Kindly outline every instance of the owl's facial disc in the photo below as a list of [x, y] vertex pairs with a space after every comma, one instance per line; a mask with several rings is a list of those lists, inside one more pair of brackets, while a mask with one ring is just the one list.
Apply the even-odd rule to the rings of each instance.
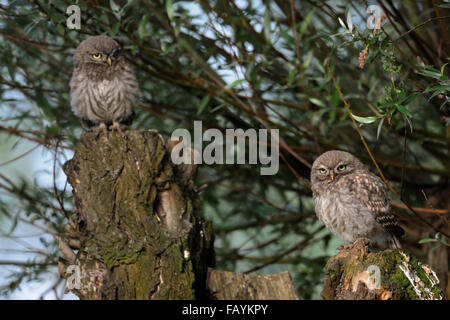
[[75, 67], [86, 65], [93, 66], [97, 69], [99, 68], [103, 71], [108, 68], [116, 65], [122, 58], [120, 45], [113, 39], [102, 35], [92, 37], [85, 40], [78, 46], [74, 58]]

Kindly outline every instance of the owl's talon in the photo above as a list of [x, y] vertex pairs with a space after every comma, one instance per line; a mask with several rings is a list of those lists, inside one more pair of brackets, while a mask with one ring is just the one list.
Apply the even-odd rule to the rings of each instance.
[[96, 137], [98, 138], [102, 132], [107, 136], [108, 132], [108, 130], [104, 122], [100, 122], [99, 127], [97, 128], [92, 129], [93, 132], [97, 131], [96, 132]]
[[116, 131], [120, 133], [124, 138], [124, 139], [128, 139], [127, 135], [125, 134], [120, 126], [120, 124], [116, 121], [115, 120], [111, 126], [109, 126], [109, 129], [112, 131]]
[[338, 249], [338, 251], [341, 251], [348, 250], [352, 248], [354, 244], [352, 243], [348, 243], [350, 244], [345, 244], [340, 246]]
[[120, 127], [120, 124], [116, 121], [114, 121], [112, 125], [109, 126], [109, 128], [111, 131], [115, 131], [113, 130], [121, 132], [122, 131]]

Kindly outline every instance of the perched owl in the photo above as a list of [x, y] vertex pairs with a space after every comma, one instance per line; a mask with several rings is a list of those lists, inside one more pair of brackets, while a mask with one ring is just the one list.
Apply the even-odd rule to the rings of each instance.
[[380, 178], [369, 171], [367, 167], [351, 154], [346, 152], [334, 150], [323, 153], [315, 160], [312, 167], [311, 176], [312, 188], [316, 214], [321, 221], [325, 224], [327, 228], [345, 242], [350, 243], [362, 237], [371, 239], [372, 243], [379, 247], [400, 248], [399, 238], [405, 233], [398, 223], [390, 208], [390, 201], [383, 182]]
[[83, 128], [88, 129], [99, 124], [104, 130], [106, 124], [112, 129], [120, 130], [119, 124], [130, 125], [134, 117], [134, 110], [139, 100], [139, 88], [134, 74], [127, 63], [117, 42], [111, 38], [102, 35], [92, 37], [82, 42], [77, 48], [73, 58], [74, 70], [70, 84], [71, 92], [71, 106], [73, 111], [81, 120]]

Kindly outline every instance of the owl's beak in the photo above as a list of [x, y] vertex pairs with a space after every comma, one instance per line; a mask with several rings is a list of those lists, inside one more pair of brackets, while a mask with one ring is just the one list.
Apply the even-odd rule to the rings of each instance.
[[331, 180], [333, 181], [335, 177], [333, 170], [332, 172], [331, 170], [329, 175]]
[[107, 60], [108, 65], [111, 66], [112, 65], [112, 61], [110, 57], [108, 57]]

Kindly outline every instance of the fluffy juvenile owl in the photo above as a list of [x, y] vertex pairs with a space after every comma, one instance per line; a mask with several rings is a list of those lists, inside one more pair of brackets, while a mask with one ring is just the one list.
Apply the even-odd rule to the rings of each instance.
[[325, 224], [327, 228], [342, 240], [348, 243], [354, 242], [358, 238], [369, 238], [374, 245], [382, 247], [401, 248], [398, 238], [404, 234], [403, 229], [397, 224], [397, 220], [391, 210], [390, 201], [383, 182], [380, 178], [368, 170], [369, 169], [350, 153], [334, 150], [323, 153], [315, 160], [312, 167], [311, 176], [312, 188], [316, 214], [321, 221]]
[[111, 128], [120, 129], [119, 124], [129, 125], [134, 118], [134, 110], [138, 102], [140, 94], [135, 75], [126, 62], [118, 43], [111, 38], [102, 35], [92, 37], [82, 42], [77, 48], [73, 58], [74, 70], [70, 84], [71, 92], [71, 105], [73, 112], [80, 118], [83, 128], [88, 129], [99, 124], [103, 128], [107, 125], [112, 125]]

